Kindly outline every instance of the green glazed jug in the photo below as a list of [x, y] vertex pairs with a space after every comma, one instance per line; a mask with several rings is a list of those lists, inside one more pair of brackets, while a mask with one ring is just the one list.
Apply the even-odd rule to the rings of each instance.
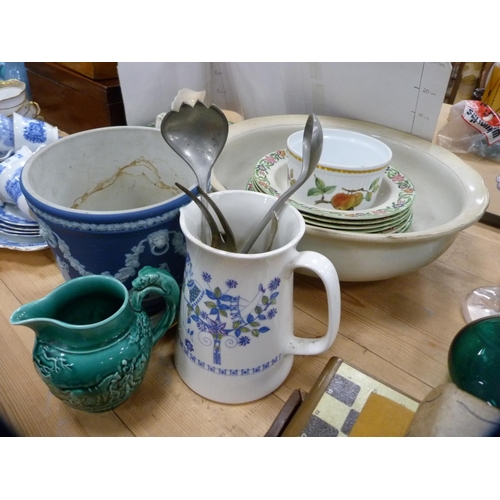
[[[168, 272], [148, 266], [140, 270], [129, 293], [121, 282], [112, 277], [101, 275], [90, 275], [72, 279], [59, 286], [42, 299], [23, 305], [13, 313], [10, 320], [12, 324], [30, 327], [36, 335], [33, 351], [33, 360], [37, 371], [54, 395], [74, 408], [91, 412], [101, 412], [110, 410], [121, 404], [136, 390], [143, 380], [150, 358], [152, 348], [172, 324], [178, 313], [180, 293], [178, 284]], [[143, 299], [151, 292], [165, 298], [166, 306], [164, 314], [154, 327], [142, 306]]]

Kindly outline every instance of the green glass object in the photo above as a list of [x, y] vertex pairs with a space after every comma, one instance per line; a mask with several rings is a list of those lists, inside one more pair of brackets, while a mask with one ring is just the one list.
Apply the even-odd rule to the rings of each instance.
[[448, 365], [451, 380], [461, 389], [483, 400], [492, 405], [500, 408], [500, 316], [492, 316], [479, 319], [470, 323], [460, 330], [452, 342], [448, 353]]
[[[168, 272], [148, 266], [140, 270], [129, 293], [124, 285], [113, 277], [101, 275], [89, 275], [70, 280], [55, 289], [42, 299], [23, 305], [13, 313], [10, 320], [12, 324], [30, 327], [36, 335], [33, 351], [33, 360], [37, 371], [54, 395], [74, 408], [91, 412], [100, 412], [110, 410], [122, 403], [136, 390], [143, 380], [150, 358], [152, 348], [172, 324], [178, 313], [180, 291], [177, 282]], [[142, 306], [143, 299], [150, 293], [163, 297], [167, 306], [163, 315], [154, 327]]]

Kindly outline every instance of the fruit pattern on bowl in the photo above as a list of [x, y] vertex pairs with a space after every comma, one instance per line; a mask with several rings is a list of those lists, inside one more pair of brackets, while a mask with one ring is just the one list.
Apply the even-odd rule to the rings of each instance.
[[[398, 214], [412, 206], [415, 195], [415, 187], [408, 177], [390, 165], [385, 170], [383, 178], [377, 193], [377, 198], [371, 208], [362, 210], [354, 206], [342, 209], [336, 209], [331, 202], [323, 204], [307, 204], [298, 202], [292, 197], [289, 202], [302, 212], [330, 219], [357, 219], [362, 220], [389, 217]], [[254, 168], [253, 179], [259, 191], [279, 197], [289, 183], [286, 152], [282, 149], [267, 154], [258, 161]], [[350, 199], [355, 198], [351, 195]]]

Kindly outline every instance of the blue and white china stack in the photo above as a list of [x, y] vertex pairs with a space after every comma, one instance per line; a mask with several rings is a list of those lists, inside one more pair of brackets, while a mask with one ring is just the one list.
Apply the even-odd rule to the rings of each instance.
[[21, 191], [20, 178], [24, 165], [29, 158], [46, 145], [56, 141], [58, 137], [58, 129], [44, 122], [13, 113], [13, 117], [0, 114], [0, 248], [28, 251], [44, 249], [48, 246], [41, 234], [38, 223], [33, 219], [25, 198]]

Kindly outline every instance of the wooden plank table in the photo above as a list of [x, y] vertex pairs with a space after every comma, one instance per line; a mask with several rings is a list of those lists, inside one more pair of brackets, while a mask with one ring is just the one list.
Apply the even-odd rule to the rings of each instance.
[[[92, 414], [71, 409], [53, 396], [35, 371], [31, 357], [34, 335], [29, 328], [10, 326], [9, 319], [13, 311], [22, 304], [43, 297], [63, 281], [50, 250], [23, 253], [0, 248], [0, 414], [20, 435], [29, 436], [263, 436], [292, 392], [298, 388], [308, 393], [330, 357], [336, 356], [420, 401], [432, 389], [448, 380], [447, 355], [450, 342], [464, 323], [461, 311], [461, 301], [475, 287], [500, 284], [500, 230], [485, 224], [477, 223], [459, 234], [452, 246], [437, 260], [419, 271], [385, 281], [341, 284], [342, 315], [339, 334], [330, 350], [319, 356], [296, 356], [292, 370], [285, 383], [272, 394], [256, 402], [238, 405], [224, 405], [205, 400], [186, 387], [176, 372], [173, 362], [175, 328], [171, 329], [155, 346], [144, 382], [133, 396], [115, 410], [101, 414]], [[327, 310], [324, 290], [319, 279], [296, 274], [295, 289], [295, 329], [298, 336], [319, 336], [326, 330]], [[482, 167], [496, 169], [490, 162], [481, 161]], [[493, 199], [492, 206], [497, 206], [497, 200]]]

